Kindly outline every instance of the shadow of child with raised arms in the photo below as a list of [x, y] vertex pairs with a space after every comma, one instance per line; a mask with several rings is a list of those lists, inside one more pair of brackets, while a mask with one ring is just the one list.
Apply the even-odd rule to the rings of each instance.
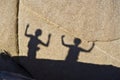
[[76, 62], [78, 59], [79, 54], [81, 51], [84, 52], [89, 52], [93, 49], [94, 45], [94, 41], [90, 49], [86, 50], [80, 47], [79, 48], [79, 44], [82, 42], [79, 38], [75, 38], [74, 40], [74, 44], [73, 45], [67, 44], [64, 42], [64, 36], [65, 38], [64, 34], [61, 38], [62, 40], [62, 45], [63, 45], [69, 48], [68, 54], [65, 60], [65, 61], [72, 62]]
[[48, 35], [48, 39], [47, 43], [45, 43], [38, 38], [40, 35], [41, 37], [42, 31], [41, 29], [37, 29], [35, 32], [35, 35], [29, 34], [27, 34], [27, 31], [29, 27], [29, 24], [27, 24], [25, 32], [25, 36], [30, 38], [29, 42], [28, 43], [28, 58], [33, 59], [37, 58], [36, 57], [36, 52], [41, 49], [37, 46], [40, 44], [44, 46], [48, 47], [50, 40], [51, 34]]

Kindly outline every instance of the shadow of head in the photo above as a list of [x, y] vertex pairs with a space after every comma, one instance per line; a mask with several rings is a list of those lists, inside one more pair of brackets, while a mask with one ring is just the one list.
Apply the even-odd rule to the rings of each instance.
[[81, 44], [82, 41], [80, 40], [82, 39], [76, 38], [75, 37], [74, 42], [75, 46], [79, 46], [77, 45]]
[[37, 29], [35, 33], [35, 36], [40, 36], [42, 34], [42, 30], [41, 29]]

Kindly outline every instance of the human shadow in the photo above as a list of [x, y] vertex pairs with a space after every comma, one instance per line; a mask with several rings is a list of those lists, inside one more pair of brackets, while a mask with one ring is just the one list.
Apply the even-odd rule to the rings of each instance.
[[28, 53], [27, 53], [29, 58], [31, 59], [35, 59], [36, 57], [36, 52], [41, 49], [37, 46], [40, 44], [44, 46], [48, 47], [50, 40], [51, 34], [48, 35], [48, 39], [47, 43], [45, 43], [37, 37], [41, 36], [42, 32], [42, 30], [41, 29], [37, 29], [35, 32], [35, 35], [29, 34], [27, 34], [27, 31], [29, 27], [29, 24], [27, 24], [25, 32], [25, 36], [30, 38], [29, 42], [28, 43]]
[[[43, 42], [38, 39], [38, 36], [42, 34], [41, 30], [36, 30], [35, 35], [36, 36], [27, 34], [27, 30], [29, 25], [28, 24], [25, 33], [25, 35], [28, 37], [30, 37], [30, 41], [28, 43], [28, 56], [20, 56], [12, 57], [12, 59], [17, 60], [19, 60], [19, 62], [18, 64], [23, 67], [26, 71], [30, 73], [34, 79], [39, 80], [120, 80], [120, 68], [110, 65], [102, 65], [89, 63], [77, 62], [78, 56], [78, 55], [80, 51], [89, 52], [93, 49], [94, 45], [94, 42], [92, 45], [90, 49], [88, 50], [81, 48], [77, 46], [81, 43], [81, 40], [77, 38], [75, 38], [74, 43], [74, 45], [70, 45], [65, 43], [64, 40], [64, 36], [61, 37], [62, 41], [62, 45], [69, 47], [69, 51], [67, 56], [65, 60], [59, 60], [41, 59], [37, 59], [35, 58], [37, 49], [38, 48], [37, 45], [40, 44], [45, 45]], [[47, 45], [48, 46], [50, 38], [50, 36], [49, 34]], [[33, 59], [28, 59], [31, 58]]]
[[79, 38], [75, 38], [74, 40], [74, 44], [73, 45], [67, 44], [64, 42], [64, 36], [65, 38], [64, 34], [61, 38], [62, 42], [62, 46], [63, 45], [69, 48], [68, 54], [65, 60], [65, 61], [70, 62], [76, 62], [78, 59], [79, 53], [82, 52], [89, 52], [93, 49], [94, 45], [94, 42], [92, 45], [90, 49], [86, 50], [80, 47], [79, 48], [79, 44], [82, 42]]
[[63, 60], [58, 60], [42, 59], [34, 59], [32, 60], [27, 57], [23, 56], [18, 56], [20, 57], [13, 57], [14, 59], [18, 58], [20, 62], [18, 63], [20, 64], [25, 68], [26, 68], [27, 71], [32, 75], [34, 79], [39, 80], [120, 80], [120, 68], [110, 65], [101, 65], [88, 63], [76, 62], [73, 63], [67, 62]]
[[93, 49], [94, 45], [94, 42], [92, 45], [90, 49], [88, 50], [83, 49], [78, 47], [78, 46], [81, 42], [80, 39], [75, 38], [74, 43], [76, 44], [72, 45], [69, 45], [64, 43], [64, 39], [63, 41], [64, 36], [60, 37], [62, 38], [62, 44], [65, 46], [69, 47], [70, 49], [68, 53], [68, 57], [67, 55], [66, 60], [58, 60], [42, 59], [30, 59], [28, 58], [29, 56], [24, 57], [26, 56], [12, 57], [15, 59], [19, 59], [20, 62], [18, 63], [20, 64], [37, 80], [120, 80], [120, 68], [110, 65], [103, 65], [87, 63], [79, 62], [76, 61], [79, 53], [80, 51], [89, 52]]
[[[7, 54], [3, 53], [0, 53], [0, 71], [5, 71], [17, 73], [22, 74], [22, 75], [34, 78], [36, 80], [120, 80], [120, 68], [110, 65], [102, 65], [87, 63], [78, 62], [72, 63], [67, 62], [63, 60], [58, 60], [42, 59], [30, 59], [26, 56], [17, 56], [11, 57]], [[14, 60], [19, 60], [19, 62], [18, 62]], [[27, 80], [29, 80], [28, 78]]]
[[[22, 74], [22, 75], [34, 78], [36, 80], [120, 80], [120, 67], [116, 67], [111, 65], [105, 65], [95, 64], [89, 63], [77, 62], [71, 63], [73, 62], [67, 62], [64, 60], [58, 60], [42, 59], [29, 59], [29, 57], [27, 56], [12, 56], [14, 57], [9, 56], [9, 54], [0, 53], [0, 71], [7, 71]], [[15, 61], [15, 60], [19, 60], [20, 61]], [[27, 80], [29, 80], [28, 78]]]

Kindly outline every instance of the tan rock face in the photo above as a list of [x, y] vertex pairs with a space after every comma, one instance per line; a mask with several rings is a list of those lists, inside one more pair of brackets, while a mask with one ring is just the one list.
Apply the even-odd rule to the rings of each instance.
[[[68, 0], [51, 0], [53, 1], [47, 0], [38, 0], [40, 1], [34, 0], [20, 0], [19, 15], [19, 46], [20, 56], [22, 55], [32, 57], [30, 58], [43, 59], [62, 60], [66, 60], [68, 55], [70, 55], [69, 53], [70, 47], [66, 47], [62, 42], [62, 35], [65, 35], [64, 40], [65, 44], [69, 44], [75, 46], [74, 42], [75, 38], [75, 37], [79, 38], [83, 41], [82, 42], [79, 46], [86, 50], [89, 50], [92, 46], [92, 42], [88, 43], [87, 41], [96, 41], [94, 40], [103, 41], [107, 41], [105, 42], [96, 42], [91, 52], [87, 53], [88, 52], [82, 52], [82, 51], [77, 54], [78, 59], [75, 59], [75, 61], [99, 64], [111, 64], [116, 66], [120, 66], [120, 59], [119, 61], [120, 56], [119, 55], [120, 51], [120, 47], [119, 45], [120, 41], [114, 39], [119, 39], [120, 35], [120, 19], [119, 15], [120, 11], [120, 1], [118, 0], [91, 0], [93, 1], [87, 0], [72, 0], [74, 1]], [[33, 54], [28, 54], [29, 52], [33, 52]], [[29, 24], [29, 28], [26, 28], [28, 24]], [[38, 37], [36, 33], [40, 34]], [[51, 34], [51, 37], [48, 36]], [[79, 40], [76, 41], [79, 43]], [[115, 40], [116, 41], [111, 41], [111, 40]], [[49, 43], [49, 45], [46, 44]], [[29, 51], [32, 50], [34, 51]]]
[[92, 52], [91, 52], [87, 54], [81, 52], [81, 56], [80, 54], [79, 59], [78, 61], [85, 62], [93, 63], [98, 64], [98, 63], [101, 64], [111, 64], [116, 66], [120, 66], [120, 58], [119, 60], [120, 56], [119, 53], [120, 55], [120, 47], [119, 43], [120, 45], [120, 40], [115, 40], [117, 41], [107, 42], [96, 42], [96, 44]]
[[[0, 39], [0, 51], [3, 50], [10, 52], [14, 56], [13, 59], [19, 59], [22, 66], [27, 69], [27, 71], [31, 73], [32, 76], [38, 80], [44, 79], [47, 80], [47, 79], [54, 80], [58, 79], [63, 80], [62, 78], [69, 80], [77, 80], [82, 77], [86, 80], [86, 76], [92, 78], [93, 80], [102, 79], [110, 79], [117, 78], [120, 72], [118, 67], [120, 67], [120, 31], [120, 0], [19, 0], [19, 10], [18, 7], [18, 0], [0, 0]], [[3, 60], [4, 60], [5, 55], [1, 53]], [[19, 56], [16, 56], [18, 51], [19, 49]], [[3, 64], [2, 60], [0, 64]], [[16, 14], [19, 13], [19, 15]], [[18, 21], [17, 19], [18, 16]]]
[[[20, 62], [37, 80], [46, 79], [53, 79], [51, 80], [58, 79], [63, 80], [62, 78], [66, 79], [67, 80], [77, 80], [82, 77], [84, 76], [85, 80], [86, 80], [86, 76], [95, 80], [102, 78], [105, 79], [113, 79], [113, 77], [111, 78], [109, 77], [115, 75], [115, 76], [119, 75], [119, 70], [117, 70], [112, 66], [115, 66], [120, 67], [120, 41], [119, 39], [120, 35], [119, 30], [120, 32], [120, 26], [119, 28], [120, 22], [119, 15], [120, 11], [119, 7], [120, 1], [118, 0], [20, 0], [19, 13], [19, 27], [18, 25], [19, 31], [19, 56]], [[93, 41], [96, 41], [94, 46]], [[113, 73], [112, 75], [110, 74]]]
[[16, 34], [17, 36], [16, 31], [17, 26], [16, 28], [17, 13], [17, 4], [18, 0], [0, 0], [0, 48], [1, 50], [5, 50], [11, 53], [13, 54], [11, 55], [17, 55], [17, 45], [16, 40], [17, 42]]
[[120, 1], [118, 0], [91, 0], [93, 1], [85, 0], [73, 0], [75, 1], [67, 0], [60, 0], [62, 1], [54, 0], [53, 1], [47, 0], [41, 0], [37, 1], [33, 0], [28, 1], [26, 0], [21, 0], [21, 4], [24, 5], [25, 8], [30, 10], [30, 12], [36, 15], [36, 17], [40, 18], [40, 17], [49, 24], [51, 24], [53, 28], [58, 28], [58, 30], [62, 32], [66, 32], [67, 34], [71, 36], [72, 35], [81, 38], [91, 41], [97, 40], [106, 41], [112, 40], [120, 38], [120, 32], [119, 34], [120, 29], [119, 25], [120, 27], [120, 16], [119, 18], [120, 10], [120, 4], [119, 6]]

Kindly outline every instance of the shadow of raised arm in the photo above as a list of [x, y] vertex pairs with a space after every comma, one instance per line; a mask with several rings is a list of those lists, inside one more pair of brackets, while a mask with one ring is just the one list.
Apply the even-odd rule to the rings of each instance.
[[90, 49], [88, 50], [82, 49], [84, 48], [79, 48], [82, 50], [80, 51], [86, 52], [90, 52], [94, 47], [95, 44], [94, 41]]
[[45, 46], [47, 46], [45, 47], [49, 46], [51, 35], [50, 33], [48, 36], [48, 40], [46, 44], [41, 41], [40, 43]]
[[65, 44], [63, 38], [66, 36], [63, 35], [61, 36], [62, 44], [63, 45], [67, 47], [71, 47], [69, 46], [71, 45]]
[[29, 25], [28, 23], [26, 27], [25, 34], [24, 35], [28, 37], [29, 37], [33, 36], [31, 34], [27, 34], [27, 31], [29, 27]]

